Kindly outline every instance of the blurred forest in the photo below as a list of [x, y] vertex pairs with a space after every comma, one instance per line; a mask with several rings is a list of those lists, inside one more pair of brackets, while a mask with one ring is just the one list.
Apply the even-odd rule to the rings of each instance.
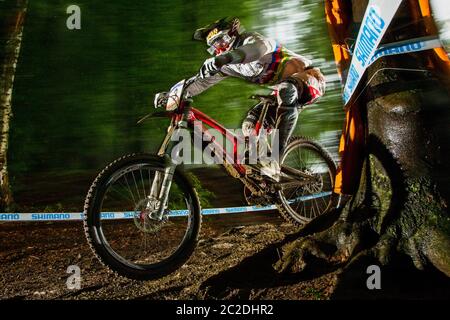
[[[323, 4], [316, 1], [259, 1], [255, 0], [207, 1], [136, 1], [132, 3], [122, 0], [111, 3], [104, 1], [78, 1], [81, 11], [81, 30], [69, 30], [66, 26], [68, 1], [29, 1], [25, 22], [22, 48], [16, 72], [12, 105], [14, 113], [10, 126], [10, 143], [8, 152], [10, 180], [17, 210], [80, 210], [83, 198], [90, 183], [98, 171], [106, 164], [124, 153], [139, 151], [155, 151], [163, 137], [168, 121], [164, 119], [150, 120], [141, 125], [136, 125], [136, 121], [152, 109], [153, 94], [165, 90], [173, 84], [196, 73], [208, 55], [205, 45], [191, 40], [194, 29], [224, 16], [238, 16], [247, 30], [253, 30], [278, 40], [297, 53], [305, 55], [324, 71], [329, 81], [327, 94], [320, 102], [302, 113], [297, 128], [298, 133], [315, 138], [326, 144], [336, 157], [338, 138], [343, 120], [339, 81], [337, 76], [324, 16]], [[269, 92], [265, 89], [236, 79], [229, 79], [197, 98], [194, 105], [230, 128], [237, 128], [246, 112], [254, 103], [247, 97], [256, 92]]]

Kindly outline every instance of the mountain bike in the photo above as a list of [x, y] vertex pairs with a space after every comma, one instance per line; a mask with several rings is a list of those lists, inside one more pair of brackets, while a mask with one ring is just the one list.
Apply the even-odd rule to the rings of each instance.
[[[192, 254], [196, 246], [201, 224], [201, 209], [198, 195], [189, 178], [175, 161], [169, 156], [173, 150], [171, 139], [179, 130], [189, 129], [195, 139], [194, 122], [201, 123], [201, 134], [207, 134], [207, 128], [213, 128], [232, 144], [232, 151], [223, 149], [220, 155], [221, 164], [227, 172], [243, 184], [245, 198], [249, 204], [261, 206], [275, 204], [282, 216], [288, 221], [299, 226], [303, 226], [329, 209], [336, 167], [331, 157], [318, 143], [303, 137], [291, 137], [279, 161], [281, 179], [277, 180], [262, 174], [259, 167], [238, 160], [237, 143], [239, 139], [236, 134], [194, 107], [191, 99], [184, 96], [184, 89], [188, 83], [184, 79], [171, 88], [164, 103], [165, 111], [151, 113], [151, 117], [168, 116], [171, 120], [166, 134], [157, 154], [131, 154], [123, 156], [106, 166], [98, 175], [89, 189], [84, 205], [84, 229], [89, 244], [100, 261], [110, 269], [127, 278], [143, 280], [155, 279], [169, 274], [184, 264]], [[276, 108], [276, 100], [274, 95], [252, 97], [264, 105], [255, 129], [255, 135], [267, 126], [265, 119], [270, 108]], [[213, 138], [203, 144], [202, 148], [221, 148]]]

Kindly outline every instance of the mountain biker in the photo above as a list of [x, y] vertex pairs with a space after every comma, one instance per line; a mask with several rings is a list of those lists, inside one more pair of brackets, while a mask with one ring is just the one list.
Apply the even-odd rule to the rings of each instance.
[[[279, 130], [279, 154], [281, 155], [295, 127], [298, 117], [299, 109], [314, 102], [324, 94], [325, 88], [325, 79], [319, 69], [311, 66], [311, 61], [300, 55], [293, 53], [276, 41], [265, 37], [255, 32], [244, 32], [238, 18], [227, 19], [223, 18], [195, 31], [192, 39], [196, 40], [205, 41], [209, 47], [208, 51], [213, 57], [206, 60], [200, 68], [199, 74], [188, 80], [190, 84], [185, 89], [187, 94], [192, 97], [197, 95], [229, 76], [241, 78], [256, 84], [275, 86], [275, 92], [277, 103], [276, 114], [267, 116]], [[249, 134], [254, 126], [261, 110], [261, 105], [257, 105], [249, 111], [242, 125], [244, 134]]]

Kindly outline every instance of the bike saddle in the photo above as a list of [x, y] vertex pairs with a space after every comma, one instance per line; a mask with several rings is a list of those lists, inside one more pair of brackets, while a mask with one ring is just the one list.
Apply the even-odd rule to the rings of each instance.
[[274, 95], [253, 95], [249, 98], [252, 99], [257, 100], [263, 103], [267, 103], [271, 104], [276, 103], [276, 96]]

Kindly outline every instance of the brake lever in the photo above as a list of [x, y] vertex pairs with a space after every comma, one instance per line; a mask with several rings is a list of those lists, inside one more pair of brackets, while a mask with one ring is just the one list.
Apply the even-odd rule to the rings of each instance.
[[150, 113], [146, 115], [137, 121], [136, 124], [140, 124], [146, 120], [146, 119], [150, 117], [152, 113]]

